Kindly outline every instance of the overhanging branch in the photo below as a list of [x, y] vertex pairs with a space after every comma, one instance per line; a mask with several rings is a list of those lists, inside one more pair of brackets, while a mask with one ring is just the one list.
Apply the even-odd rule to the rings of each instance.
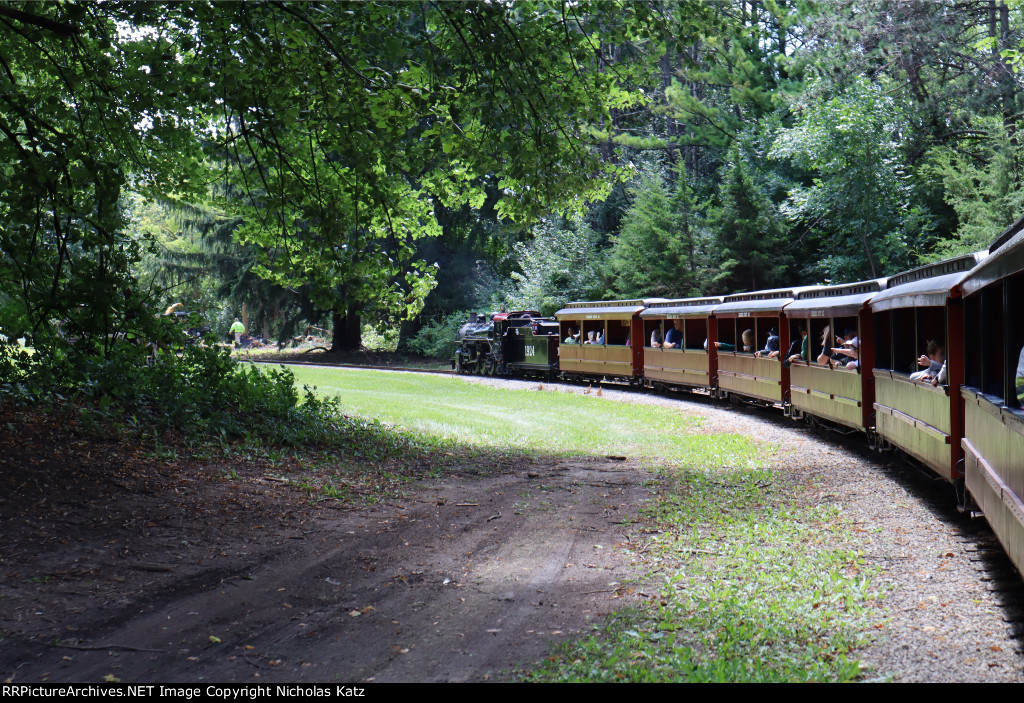
[[0, 5], [0, 15], [7, 17], [48, 30], [63, 37], [70, 37], [81, 32], [80, 28], [42, 16]]

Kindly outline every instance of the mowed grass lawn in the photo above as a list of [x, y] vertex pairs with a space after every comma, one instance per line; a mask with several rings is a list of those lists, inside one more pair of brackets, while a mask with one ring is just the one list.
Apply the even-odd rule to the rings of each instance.
[[373, 419], [421, 434], [486, 449], [508, 449], [559, 454], [617, 455], [645, 459], [651, 466], [748, 467], [757, 462], [758, 443], [737, 434], [702, 434], [700, 418], [680, 410], [610, 401], [579, 393], [547, 392], [493, 388], [446, 376], [388, 372], [373, 370], [291, 366], [298, 386], [316, 386], [316, 393], [339, 398], [344, 413]]

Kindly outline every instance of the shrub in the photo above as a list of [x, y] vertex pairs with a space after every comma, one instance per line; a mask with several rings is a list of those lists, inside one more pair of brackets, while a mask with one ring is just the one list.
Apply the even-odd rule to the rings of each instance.
[[467, 311], [459, 311], [435, 319], [423, 327], [417, 335], [408, 344], [411, 350], [424, 356], [436, 358], [447, 358], [452, 355], [455, 342], [459, 328], [465, 323], [471, 313]]

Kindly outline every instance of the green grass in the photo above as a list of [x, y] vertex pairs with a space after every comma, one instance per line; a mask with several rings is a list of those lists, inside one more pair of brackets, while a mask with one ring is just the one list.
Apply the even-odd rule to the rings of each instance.
[[778, 682], [807, 681], [852, 681], [862, 676], [855, 651], [869, 641], [869, 632], [882, 625], [879, 593], [846, 526], [833, 506], [799, 507], [775, 475], [765, 470], [679, 472], [647, 517], [663, 530], [648, 546], [646, 565], [662, 585], [655, 606], [619, 613], [591, 636], [564, 646], [557, 655], [523, 677], [539, 681]]
[[750, 465], [757, 453], [757, 444], [736, 434], [700, 434], [701, 420], [682, 411], [606, 401], [590, 395], [561, 393], [496, 389], [445, 376], [376, 372], [370, 370], [292, 367], [297, 384], [315, 386], [319, 394], [337, 397], [345, 413], [402, 427], [415, 433], [484, 449], [516, 449], [531, 453], [541, 452], [562, 455], [615, 455], [646, 459], [657, 465], [693, 465], [708, 462], [738, 466]]

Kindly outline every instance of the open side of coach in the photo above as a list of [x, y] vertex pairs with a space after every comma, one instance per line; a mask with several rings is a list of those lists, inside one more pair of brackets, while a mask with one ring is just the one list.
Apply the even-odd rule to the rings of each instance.
[[[645, 386], [672, 388], [681, 387], [714, 389], [717, 381], [717, 349], [709, 341], [717, 338], [717, 321], [713, 313], [715, 307], [722, 303], [722, 298], [690, 298], [651, 303], [640, 315], [642, 321], [643, 357], [643, 374]], [[681, 340], [677, 347], [665, 348], [664, 339], [672, 328], [677, 330]]]
[[559, 349], [560, 372], [567, 377], [591, 377], [599, 380], [603, 378], [637, 383], [643, 373], [643, 347], [641, 313], [651, 301], [641, 300], [574, 302], [554, 314], [558, 320], [561, 342]]
[[[963, 416], [960, 392], [964, 371], [964, 311], [960, 285], [970, 270], [984, 258], [984, 252], [957, 257], [904, 272], [890, 278], [886, 290], [879, 292], [870, 302], [875, 339], [875, 423], [877, 434], [882, 440], [900, 449], [951, 482], [962, 477], [960, 440], [963, 432]], [[945, 356], [946, 378], [941, 382], [930, 379], [915, 380], [912, 374], [922, 369], [917, 360], [933, 341], [941, 345]]]
[[[793, 302], [797, 294], [811, 288], [802, 287], [761, 291], [726, 296], [722, 304], [713, 309], [717, 320], [717, 337], [713, 340], [718, 346], [718, 391], [786, 406], [789, 398], [789, 368], [783, 366], [781, 356], [790, 347], [790, 334], [784, 308]], [[759, 357], [756, 352], [764, 350], [773, 329], [776, 330], [779, 353], [772, 357], [766, 355]], [[744, 343], [745, 334], [752, 343]]]
[[993, 243], [989, 258], [977, 266], [962, 283], [965, 311], [965, 375], [960, 394], [964, 404], [964, 436], [961, 441], [966, 487], [1019, 571], [1024, 575], [1024, 412], [1021, 401], [1024, 390], [1024, 231], [1024, 218], [1020, 219]]
[[[874, 428], [874, 391], [872, 370], [874, 366], [874, 338], [869, 301], [886, 286], [886, 278], [855, 283], [811, 289], [798, 294], [796, 300], [785, 308], [792, 340], [797, 341], [807, 334], [807, 357], [794, 360], [790, 368], [790, 401], [794, 409], [793, 416], [812, 415], [853, 429], [869, 430]], [[831, 353], [834, 348], [846, 348], [845, 353]]]

